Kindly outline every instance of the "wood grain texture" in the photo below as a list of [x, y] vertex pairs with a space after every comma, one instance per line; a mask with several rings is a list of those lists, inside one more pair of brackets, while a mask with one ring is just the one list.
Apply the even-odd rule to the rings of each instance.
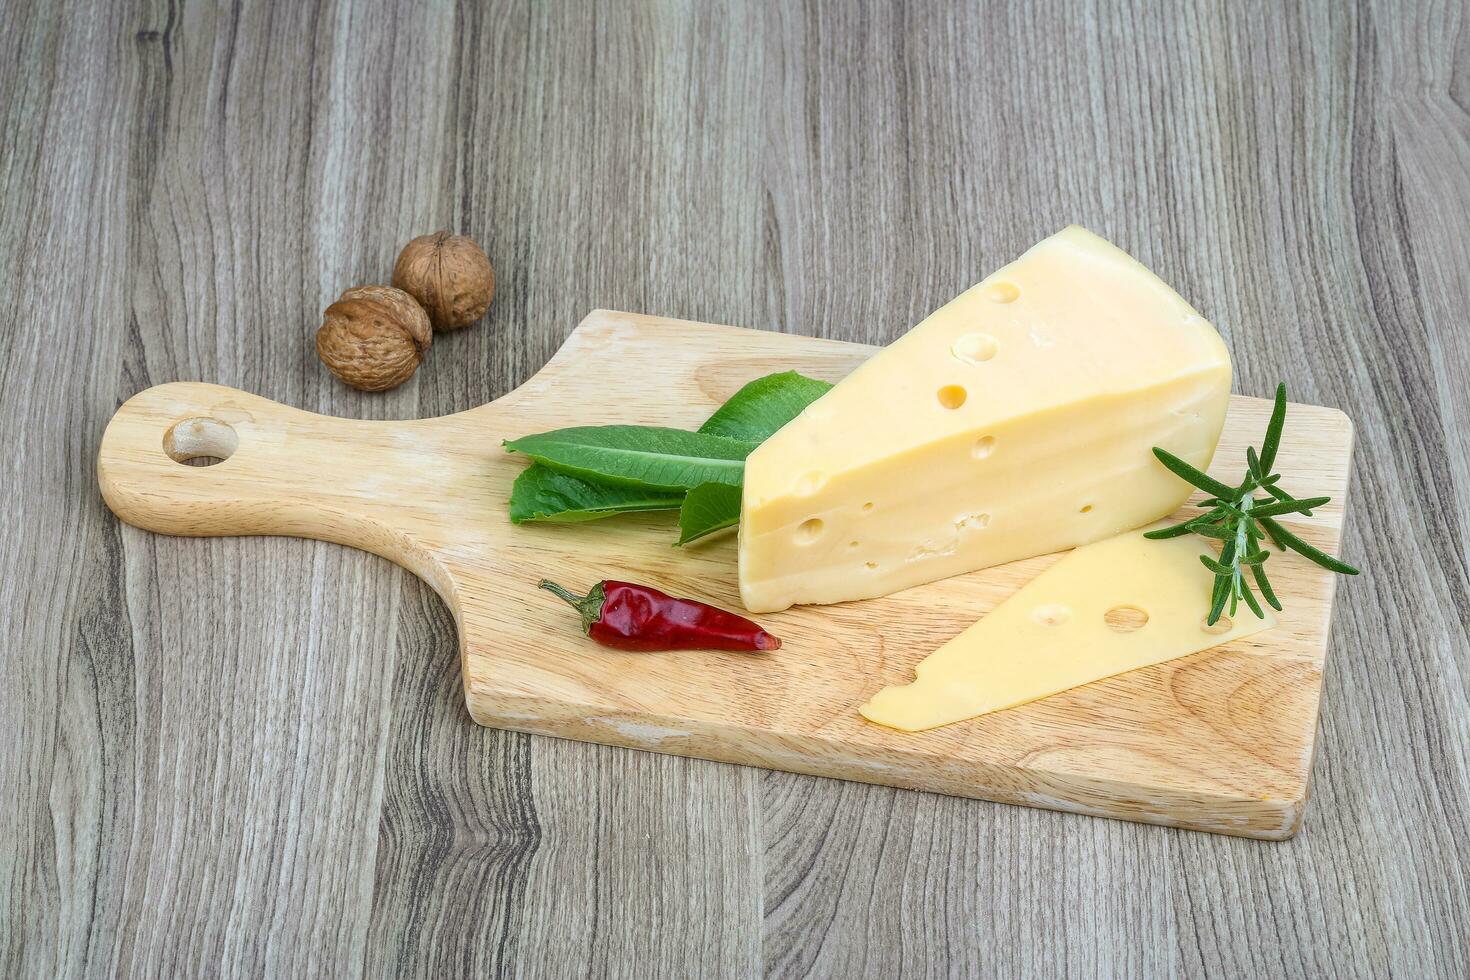
[[[185, 973], [792, 975], [861, 971], [909, 975], [1466, 976], [1470, 966], [1470, 557], [1470, 356], [1462, 315], [1470, 296], [1470, 18], [1457, 0], [1298, 4], [1042, 3], [499, 3], [95, 4], [86, 15], [43, 0], [0, 0], [0, 277], [8, 303], [0, 334], [0, 470], [7, 520], [0, 525], [0, 667], [0, 974], [30, 976]], [[881, 344], [1026, 245], [1075, 220], [1134, 251], [1212, 319], [1231, 343], [1242, 394], [1265, 395], [1284, 377], [1295, 400], [1345, 408], [1359, 427], [1344, 554], [1366, 571], [1339, 593], [1308, 821], [1292, 842], [1264, 844], [490, 731], [465, 722], [449, 612], [416, 579], [377, 557], [293, 539], [164, 540], [117, 525], [94, 492], [97, 439], [121, 400], [156, 382], [209, 379], [309, 410], [362, 418], [415, 418], [462, 411], [504, 394], [540, 368], [587, 310], [603, 306]], [[442, 225], [475, 235], [495, 262], [500, 287], [486, 323], [439, 339], [415, 380], [381, 397], [343, 389], [310, 356], [320, 310], [347, 285], [386, 279], [401, 242]]]
[[[582, 589], [608, 575], [739, 609], [734, 540], [675, 550], [673, 517], [663, 514], [570, 526], [512, 526], [504, 506], [526, 461], [500, 448], [505, 439], [597, 420], [694, 428], [748, 381], [786, 369], [837, 382], [876, 348], [613, 311], [593, 311], [540, 372], [490, 404], [436, 419], [369, 422], [304, 413], [225, 386], [172, 382], [136, 394], [110, 420], [99, 446], [98, 477], [103, 497], [118, 516], [139, 528], [177, 535], [283, 534], [321, 539], [381, 554], [431, 583], [455, 615], [468, 713], [483, 725], [653, 751], [1274, 840], [1294, 835], [1304, 815], [1336, 576], [1301, 560], [1278, 561], [1276, 586], [1293, 600], [1271, 631], [1225, 643], [1193, 656], [1092, 684], [1006, 712], [924, 733], [899, 733], [861, 720], [856, 708], [888, 684], [909, 683], [917, 664], [1056, 561], [1047, 555], [940, 581], [875, 600], [767, 614], [761, 622], [788, 641], [780, 654], [760, 658], [715, 652], [593, 655], [567, 609], [537, 592], [534, 583], [553, 576]], [[1333, 500], [1309, 518], [1283, 518], [1293, 531], [1329, 553], [1338, 551], [1352, 449], [1352, 423], [1335, 409], [1291, 406], [1278, 468]], [[1270, 402], [1234, 397], [1210, 474], [1232, 486], [1244, 478], [1244, 449], [1265, 429]], [[208, 468], [180, 464], [201, 454], [220, 460]]]

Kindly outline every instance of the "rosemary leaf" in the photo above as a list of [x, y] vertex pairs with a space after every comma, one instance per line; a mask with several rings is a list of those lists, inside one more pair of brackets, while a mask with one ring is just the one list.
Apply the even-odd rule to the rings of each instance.
[[1195, 532], [1191, 521], [1187, 521], [1180, 524], [1147, 532], [1143, 536], [1148, 539], [1157, 540], [1179, 537]]
[[[1265, 532], [1271, 539], [1273, 543], [1279, 550], [1284, 551], [1288, 550], [1284, 541], [1269, 527], [1265, 527]], [[1254, 522], [1259, 527], [1265, 526], [1258, 522]]]
[[1263, 441], [1259, 461], [1262, 472], [1269, 472], [1274, 464], [1283, 431], [1287, 404], [1286, 393], [1286, 386], [1283, 382], [1278, 385], [1272, 412]]
[[1210, 610], [1206, 620], [1207, 625], [1214, 625], [1219, 621], [1226, 601], [1231, 591], [1229, 587], [1230, 576], [1217, 576], [1213, 588]]
[[[1265, 487], [1268, 492], [1279, 501], [1286, 502], [1295, 502], [1295, 498], [1286, 492], [1281, 490], [1273, 484]], [[1302, 512], [1303, 516], [1309, 517], [1313, 514], [1310, 510]]]
[[1242, 597], [1248, 606], [1258, 619], [1265, 619], [1265, 614], [1246, 580], [1241, 576], [1239, 583]]
[[1256, 518], [1277, 516], [1292, 513], [1298, 513], [1309, 514], [1312, 509], [1329, 503], [1332, 498], [1325, 496], [1297, 500], [1262, 503], [1258, 503], [1252, 508], [1251, 513]]
[[1355, 575], [1359, 574], [1359, 570], [1325, 553], [1306, 542], [1269, 517], [1265, 517], [1260, 520], [1261, 525], [1280, 539], [1284, 546], [1323, 567], [1340, 574]]
[[1187, 482], [1201, 490], [1223, 500], [1234, 499], [1235, 489], [1209, 476], [1173, 454], [1159, 447], [1154, 447], [1153, 453], [1165, 467]]
[[1244, 517], [1244, 511], [1234, 503], [1230, 502], [1223, 502], [1220, 506], [1227, 514], [1234, 518], [1239, 519]]
[[1272, 587], [1266, 574], [1264, 563], [1253, 566], [1254, 577], [1261, 593], [1271, 607], [1279, 612], [1283, 608]]
[[1199, 556], [1201, 562], [1204, 566], [1215, 574], [1221, 576], [1228, 576], [1232, 574], [1232, 569], [1228, 566], [1212, 559], [1206, 555]]

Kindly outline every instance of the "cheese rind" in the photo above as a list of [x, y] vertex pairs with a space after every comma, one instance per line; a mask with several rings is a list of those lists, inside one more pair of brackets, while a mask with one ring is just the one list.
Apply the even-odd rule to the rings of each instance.
[[797, 603], [827, 603], [871, 597], [988, 566], [1099, 540], [1164, 516], [1186, 500], [1191, 488], [1159, 465], [1149, 450], [1160, 445], [1201, 468], [1208, 467], [1224, 420], [1231, 380], [1230, 358], [1217, 332], [1190, 305], [1140, 264], [1096, 235], [1075, 226], [1056, 234], [939, 310], [859, 368], [750, 455], [745, 470], [739, 550], [742, 600], [752, 612], [776, 611]]
[[1214, 577], [1199, 561], [1200, 541], [1192, 536], [1151, 542], [1135, 531], [1073, 550], [984, 617], [917, 665], [913, 684], [884, 688], [858, 710], [867, 720], [904, 731], [921, 731], [1019, 705], [1115, 675], [1181, 657], [1273, 627], [1276, 621], [1268, 608], [1266, 619], [1257, 619], [1249, 609], [1240, 608], [1232, 623], [1228, 617], [1210, 628], [1203, 623]]

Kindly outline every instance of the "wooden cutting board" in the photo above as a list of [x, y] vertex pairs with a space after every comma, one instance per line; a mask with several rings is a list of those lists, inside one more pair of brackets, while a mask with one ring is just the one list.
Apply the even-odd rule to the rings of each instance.
[[[459, 630], [464, 688], [470, 715], [483, 725], [755, 766], [1267, 839], [1289, 838], [1300, 826], [1307, 794], [1335, 577], [1292, 554], [1271, 559], [1272, 579], [1287, 605], [1278, 628], [1186, 658], [1112, 678], [1017, 708], [920, 734], [901, 733], [865, 722], [854, 709], [882, 686], [910, 681], [914, 665], [1043, 570], [1056, 556], [1032, 559], [862, 602], [794, 609], [760, 618], [786, 645], [772, 656], [693, 652], [632, 654], [600, 649], [582, 636], [574, 612], [535, 585], [544, 576], [581, 591], [603, 577], [635, 581], [739, 610], [734, 537], [676, 550], [673, 515], [624, 516], [587, 524], [512, 526], [505, 510], [509, 489], [526, 462], [501, 451], [501, 440], [557, 427], [618, 422], [694, 427], [752, 378], [789, 368], [836, 382], [875, 350], [867, 346], [615, 312], [595, 311], [542, 370], [511, 394], [465, 413], [420, 421], [372, 422], [317, 416], [229, 388], [191, 382], [157, 385], [126, 401], [106, 428], [98, 459], [103, 497], [120, 518], [143, 529], [182, 535], [278, 534], [318, 538], [372, 551], [406, 567], [430, 583], [453, 611]], [[1336, 409], [1292, 405], [1279, 458], [1288, 488], [1300, 494], [1331, 494], [1333, 503], [1290, 526], [1319, 547], [1337, 554], [1352, 451], [1353, 425]], [[1259, 442], [1270, 408], [1264, 400], [1234, 397], [1212, 474], [1238, 483], [1247, 443]], [[214, 466], [182, 465], [191, 456], [228, 457]]]

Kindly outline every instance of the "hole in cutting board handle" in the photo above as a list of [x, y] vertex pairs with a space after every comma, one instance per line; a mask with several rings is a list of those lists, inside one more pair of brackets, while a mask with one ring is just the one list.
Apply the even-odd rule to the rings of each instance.
[[209, 417], [195, 417], [182, 420], [170, 427], [163, 437], [163, 450], [174, 461], [185, 465], [204, 466], [215, 465], [229, 458], [238, 448], [239, 438], [235, 430], [225, 422]]

